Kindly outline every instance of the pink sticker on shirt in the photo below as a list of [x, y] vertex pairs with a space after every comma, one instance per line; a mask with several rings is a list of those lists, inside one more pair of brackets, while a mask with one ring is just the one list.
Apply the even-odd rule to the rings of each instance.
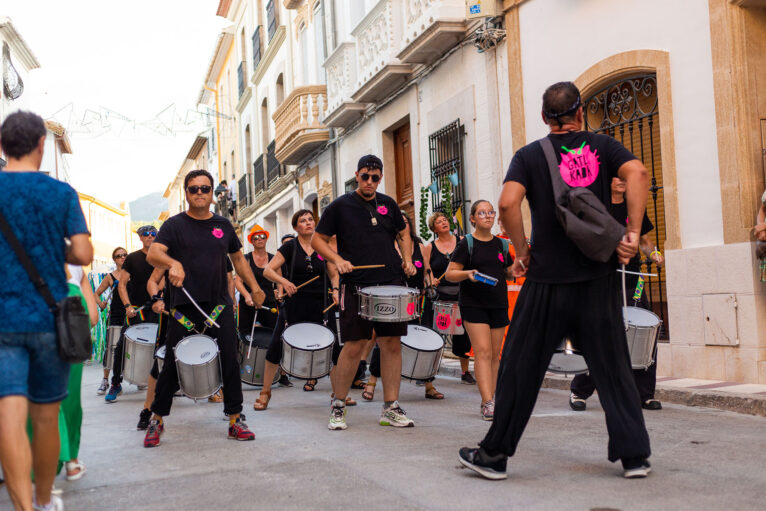
[[219, 239], [223, 237], [224, 233], [223, 233], [222, 229], [218, 228], [214, 228], [212, 231], [213, 236]]
[[498, 253], [498, 257], [499, 261], [504, 263], [504, 258], [502, 253]]
[[599, 158], [596, 151], [591, 150], [590, 146], [585, 143], [579, 148], [571, 150], [563, 146], [562, 147], [566, 152], [562, 153], [562, 158], [559, 167], [561, 177], [569, 186], [576, 187], [586, 187], [593, 183], [598, 176], [600, 167]]
[[415, 261], [414, 262], [414, 266], [418, 267], [416, 268], [421, 268], [423, 265], [421, 261], [417, 260]]
[[318, 259], [322, 261], [324, 261], [323, 257], [319, 254], [317, 254]]
[[377, 207], [377, 212], [382, 215], [386, 215], [388, 212], [388, 210], [386, 206], [385, 205], [381, 205]]

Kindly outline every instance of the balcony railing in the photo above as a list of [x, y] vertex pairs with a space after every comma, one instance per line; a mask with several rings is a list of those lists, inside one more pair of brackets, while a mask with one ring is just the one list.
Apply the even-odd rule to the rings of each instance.
[[275, 112], [273, 116], [275, 123], [276, 158], [283, 164], [294, 165], [300, 164], [307, 157], [329, 139], [329, 131], [322, 121], [327, 109], [327, 94], [325, 85], [309, 85], [295, 88]]
[[267, 185], [269, 186], [273, 184], [280, 176], [284, 175], [285, 167], [276, 159], [275, 150], [276, 143], [273, 139], [272, 142], [268, 145], [266, 157], [267, 173]]
[[428, 64], [434, 61], [459, 42], [464, 36], [466, 28], [465, 23], [466, 8], [464, 0], [442, 0], [438, 2], [431, 0], [410, 0], [405, 2], [403, 36], [400, 51], [397, 56], [404, 63]]
[[249, 206], [253, 203], [253, 196], [251, 183], [252, 181], [252, 173], [247, 173], [241, 177], [238, 182], [238, 208], [241, 210]]
[[267, 187], [265, 165], [265, 155], [262, 154], [258, 156], [253, 164], [254, 194], [256, 196], [264, 191]]
[[245, 90], [247, 81], [246, 80], [246, 70], [245, 66], [246, 64], [244, 61], [239, 64], [237, 71], [238, 83], [238, 97], [241, 97]]

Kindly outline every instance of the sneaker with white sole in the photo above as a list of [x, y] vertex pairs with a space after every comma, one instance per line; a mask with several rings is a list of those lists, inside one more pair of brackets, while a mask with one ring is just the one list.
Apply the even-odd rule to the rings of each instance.
[[109, 383], [107, 378], [103, 378], [97, 390], [97, 395], [102, 395], [106, 394], [106, 393], [109, 388]]
[[578, 397], [575, 393], [570, 393], [569, 404], [570, 408], [575, 411], [585, 411], [587, 406], [585, 399]]
[[346, 416], [346, 407], [344, 402], [335, 398], [332, 403], [330, 417], [328, 427], [329, 430], [343, 430], [347, 429]]
[[407, 417], [404, 410], [399, 405], [398, 401], [394, 401], [391, 406], [383, 408], [379, 422], [379, 424], [383, 426], [406, 427], [414, 427], [414, 421]]
[[646, 478], [651, 471], [651, 466], [647, 459], [643, 458], [624, 458], [622, 462], [625, 478]]
[[46, 505], [39, 505], [35, 503], [33, 507], [34, 511], [64, 511], [64, 507], [63, 500], [57, 495], [52, 494], [50, 502]]

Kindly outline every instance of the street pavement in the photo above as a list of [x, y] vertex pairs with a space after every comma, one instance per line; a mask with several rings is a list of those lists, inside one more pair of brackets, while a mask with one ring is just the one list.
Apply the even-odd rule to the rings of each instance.
[[[245, 385], [245, 412], [257, 438], [253, 443], [227, 440], [222, 405], [176, 397], [160, 446], [151, 450], [142, 447], [144, 433], [134, 430], [144, 396], [131, 384], [115, 404], [107, 404], [95, 392], [102, 371], [96, 367], [85, 367], [83, 389], [84, 420], [80, 458], [87, 466], [87, 473], [80, 481], [68, 482], [61, 475], [56, 479], [68, 510], [314, 510], [337, 509], [384, 510], [475, 510], [479, 509], [568, 510], [763, 510], [766, 488], [766, 418], [710, 409], [667, 404], [662, 411], [644, 412], [653, 447], [652, 474], [645, 480], [624, 480], [619, 462], [613, 465], [606, 460], [607, 437], [603, 414], [595, 396], [589, 400], [587, 412], [570, 411], [565, 390], [543, 389], [517, 453], [508, 463], [509, 479], [500, 482], [483, 480], [458, 464], [458, 447], [477, 444], [490, 425], [480, 419], [478, 389], [451, 377], [437, 377], [436, 387], [447, 395], [444, 401], [423, 400], [424, 389], [403, 381], [401, 404], [416, 423], [415, 428], [397, 429], [377, 425], [383, 392], [378, 385], [374, 403], [363, 402], [359, 390], [351, 392], [360, 405], [348, 408], [348, 431], [328, 431], [329, 379], [323, 378], [313, 393], [303, 392], [300, 381], [292, 388], [275, 388], [269, 409], [262, 413], [251, 410], [259, 391]], [[1, 491], [0, 510], [11, 508], [6, 492]]]

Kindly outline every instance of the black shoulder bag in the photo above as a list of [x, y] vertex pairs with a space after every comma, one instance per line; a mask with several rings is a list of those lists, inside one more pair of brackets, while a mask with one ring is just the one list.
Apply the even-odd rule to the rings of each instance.
[[570, 187], [562, 179], [552, 143], [548, 137], [538, 140], [544, 152], [549, 169], [553, 187], [556, 217], [568, 237], [587, 258], [601, 262], [608, 262], [615, 251], [618, 244], [625, 234], [626, 229], [609, 214], [604, 204], [595, 194], [585, 187]]
[[88, 314], [82, 304], [81, 298], [77, 296], [68, 296], [57, 303], [52, 295], [48, 286], [39, 273], [2, 213], [0, 213], [0, 229], [38, 291], [42, 296], [49, 309], [54, 315], [55, 320], [59, 355], [66, 363], [79, 363], [88, 360], [92, 353], [92, 345], [90, 324]]

